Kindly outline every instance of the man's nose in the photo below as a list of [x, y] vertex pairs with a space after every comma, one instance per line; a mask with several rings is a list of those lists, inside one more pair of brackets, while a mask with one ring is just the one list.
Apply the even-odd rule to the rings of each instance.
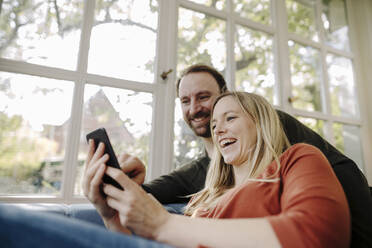
[[191, 115], [195, 115], [197, 113], [201, 110], [201, 106], [199, 102], [197, 101], [191, 101], [190, 112]]

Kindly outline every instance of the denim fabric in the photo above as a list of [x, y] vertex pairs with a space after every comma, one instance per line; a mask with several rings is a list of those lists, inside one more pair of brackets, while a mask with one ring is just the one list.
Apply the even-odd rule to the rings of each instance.
[[4, 206], [0, 206], [0, 246], [8, 248], [51, 248], [49, 247], [58, 248], [66, 247], [83, 248], [109, 248], [124, 247], [129, 248], [133, 247], [148, 248], [170, 248], [170, 246], [136, 236], [130, 236], [109, 231], [103, 227], [74, 219], [68, 218], [60, 215], [48, 213], [42, 213], [33, 211], [29, 211], [15, 207]]

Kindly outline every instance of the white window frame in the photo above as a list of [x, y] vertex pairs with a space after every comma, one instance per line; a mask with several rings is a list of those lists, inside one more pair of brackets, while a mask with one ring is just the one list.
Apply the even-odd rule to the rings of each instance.
[[[372, 165], [372, 156], [369, 151], [372, 144], [372, 114], [365, 105], [372, 92], [372, 86], [368, 86], [368, 82], [372, 81], [372, 73], [367, 64], [372, 56], [372, 38], [372, 14], [367, 10], [372, 8], [372, 4], [366, 0], [355, 1], [347, 0], [350, 34], [351, 50], [356, 52], [344, 52], [316, 42], [310, 41], [296, 35], [288, 33], [285, 0], [271, 0], [272, 26], [263, 25], [240, 17], [233, 13], [230, 0], [228, 0], [227, 11], [221, 11], [185, 0], [159, 0], [159, 10], [157, 46], [154, 82], [153, 84], [142, 83], [91, 74], [87, 70], [90, 34], [94, 17], [95, 1], [85, 1], [84, 16], [78, 61], [78, 67], [75, 71], [55, 68], [6, 59], [0, 59], [0, 71], [24, 74], [71, 81], [75, 83], [71, 116], [67, 142], [61, 196], [0, 196], [0, 201], [7, 202], [20, 202], [69, 203], [88, 202], [84, 197], [73, 196], [73, 187], [75, 183], [75, 174], [77, 163], [77, 155], [81, 126], [83, 100], [85, 83], [89, 83], [151, 93], [153, 94], [153, 115], [149, 163], [146, 177], [147, 181], [169, 172], [174, 168], [173, 161], [173, 143], [174, 133], [168, 130], [174, 130], [174, 118], [175, 88], [177, 61], [177, 35], [178, 11], [180, 7], [200, 12], [226, 20], [227, 28], [226, 42], [227, 52], [226, 78], [230, 89], [234, 89], [235, 73], [234, 52], [234, 25], [239, 24], [256, 30], [265, 32], [273, 36], [274, 46], [275, 69], [278, 105], [277, 107], [293, 115], [297, 115], [324, 120], [328, 123], [325, 132], [327, 140], [333, 142], [331, 123], [336, 122], [358, 126], [362, 129], [362, 144], [364, 152], [365, 172], [368, 179], [372, 181], [372, 168], [367, 165]], [[311, 112], [294, 109], [287, 100], [291, 93], [288, 40], [290, 39], [305, 45], [309, 45], [320, 50], [323, 66], [323, 71], [327, 72], [325, 58], [327, 52], [342, 56], [352, 60], [355, 77], [355, 83], [358, 87], [356, 92], [359, 102], [360, 119], [331, 116], [330, 107], [325, 103], [325, 112]], [[367, 31], [363, 36], [357, 35], [357, 25], [362, 25]], [[161, 79], [160, 74], [170, 69], [174, 70], [166, 80]], [[321, 0], [316, 0], [318, 26], [319, 22]], [[362, 46], [364, 52], [360, 52], [354, 47], [359, 47], [364, 38], [368, 41]], [[324, 91], [323, 102], [328, 104], [329, 98], [328, 91]], [[328, 82], [327, 73], [323, 73], [323, 81]], [[320, 33], [318, 38], [322, 40], [324, 34]], [[357, 17], [355, 13], [359, 13], [365, 11]], [[325, 83], [323, 90], [329, 86]]]

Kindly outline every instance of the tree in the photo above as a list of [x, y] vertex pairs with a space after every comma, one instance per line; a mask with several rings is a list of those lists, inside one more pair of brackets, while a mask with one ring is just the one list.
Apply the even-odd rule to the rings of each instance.
[[[57, 36], [62, 37], [73, 31], [80, 30], [82, 22], [84, 1], [66, 1], [62, 3], [56, 0], [5, 0], [0, 2], [0, 57], [25, 60], [22, 44], [17, 43], [17, 38], [22, 34], [27, 38], [21, 31], [25, 26], [35, 26], [36, 34], [41, 37]], [[201, 63], [210, 64], [218, 69], [224, 74], [226, 70], [226, 21], [203, 13], [199, 13], [181, 8], [179, 12], [178, 34], [177, 67], [178, 73], [190, 64]], [[236, 52], [235, 56], [236, 80], [235, 85], [237, 89], [256, 92], [265, 96], [270, 102], [274, 103], [275, 86], [274, 67], [273, 37], [263, 32], [236, 25], [234, 48]], [[295, 46], [292, 50], [291, 64], [293, 73], [304, 78], [302, 84], [293, 88], [299, 100], [294, 106], [299, 108], [321, 110], [320, 90], [318, 82], [314, 82], [318, 77], [313, 61], [309, 61], [299, 53], [300, 47]], [[122, 2], [115, 0], [96, 0], [95, 20], [92, 26], [97, 26], [110, 23], [115, 23], [127, 26], [134, 26], [157, 34], [157, 29], [132, 18], [134, 0]], [[286, 1], [288, 15], [289, 31], [302, 35], [307, 36], [307, 29], [312, 36], [316, 30], [312, 23], [313, 13], [307, 8], [302, 8], [297, 0]], [[243, 17], [265, 25], [271, 24], [270, 15], [270, 0], [234, 0], [234, 11]], [[196, 142], [194, 136], [182, 121], [180, 134], [176, 139], [178, 154], [175, 161], [182, 162], [184, 157], [192, 157], [202, 151], [202, 146]], [[133, 149], [147, 154], [149, 137], [139, 137], [138, 146]], [[206, 4], [217, 9], [226, 8], [225, 1], [215, 0], [207, 0]], [[156, 0], [148, 0], [149, 9], [154, 13], [158, 13], [158, 4]], [[150, 60], [144, 66], [149, 71], [154, 71], [154, 61]], [[331, 1], [323, 0], [323, 5], [328, 6]], [[181, 19], [189, 18], [184, 24]], [[219, 48], [222, 52], [218, 53]]]

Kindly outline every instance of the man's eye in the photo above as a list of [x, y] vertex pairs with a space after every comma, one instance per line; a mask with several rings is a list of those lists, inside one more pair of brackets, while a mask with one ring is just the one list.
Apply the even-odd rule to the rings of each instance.
[[228, 121], [230, 121], [236, 118], [235, 116], [230, 116], [225, 119]]
[[189, 102], [189, 100], [183, 100], [181, 101], [182, 105], [187, 105]]
[[208, 99], [211, 97], [208, 95], [202, 95], [204, 96], [200, 96], [201, 101], [202, 100]]
[[211, 127], [212, 130], [214, 130], [216, 126], [214, 123]]

